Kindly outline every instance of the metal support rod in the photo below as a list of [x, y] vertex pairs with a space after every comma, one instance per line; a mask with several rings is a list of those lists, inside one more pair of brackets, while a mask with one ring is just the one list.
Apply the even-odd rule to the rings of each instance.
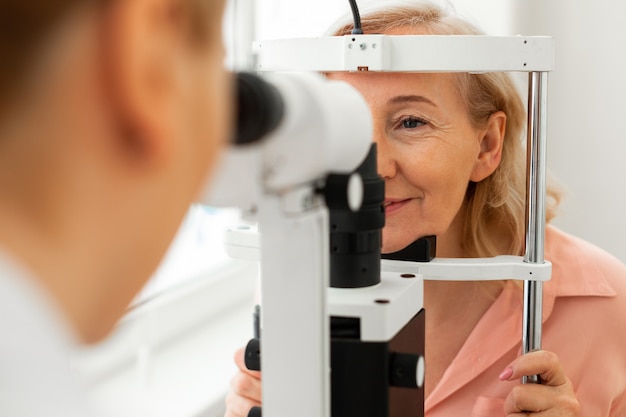
[[[547, 101], [547, 72], [530, 72], [529, 76], [528, 105], [527, 154], [527, 184], [526, 207], [526, 246], [524, 258], [525, 262], [534, 263], [544, 263], [544, 249], [546, 206], [546, 123]], [[543, 282], [526, 280], [524, 285], [523, 325], [522, 346], [524, 354], [541, 349], [543, 286]], [[523, 382], [538, 383], [539, 379], [537, 375], [524, 377]]]
[[230, 69], [234, 71], [254, 71], [254, 56], [252, 50], [253, 41], [256, 41], [256, 0], [233, 0], [230, 4], [229, 12], [231, 15], [231, 21], [230, 32], [226, 35], [233, 42], [229, 54]]

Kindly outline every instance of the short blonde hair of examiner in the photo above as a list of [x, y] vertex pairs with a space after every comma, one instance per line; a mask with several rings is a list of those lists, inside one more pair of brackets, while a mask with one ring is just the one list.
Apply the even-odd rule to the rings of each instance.
[[[461, 245], [469, 257], [488, 257], [504, 254], [522, 255], [524, 248], [526, 176], [526, 153], [523, 143], [526, 127], [526, 108], [523, 104], [513, 79], [506, 71], [480, 74], [458, 73], [457, 80], [459, 92], [464, 99], [471, 122], [477, 128], [484, 127], [490, 115], [497, 111], [503, 111], [507, 117], [501, 162], [493, 174], [481, 182], [469, 183], [461, 213], [464, 218]], [[413, 28], [432, 35], [484, 35], [477, 27], [444, 8], [433, 3], [422, 1], [385, 1], [377, 8], [362, 14], [361, 19], [364, 34], [383, 34], [396, 28]], [[548, 223], [554, 217], [561, 197], [557, 184], [549, 183], [547, 189], [546, 219]], [[350, 34], [354, 25], [351, 21], [331, 33], [338, 36]], [[504, 239], [508, 244], [508, 249], [497, 246]]]
[[[0, 0], [0, 123], [6, 111], [12, 107], [30, 73], [37, 64], [37, 59], [47, 39], [56, 28], [63, 23], [65, 17], [78, 8], [92, 6], [103, 12], [114, 3], [122, 0]], [[221, 1], [211, 0], [178, 0], [182, 18], [186, 19], [188, 36], [192, 44], [200, 49], [207, 48], [209, 41], [218, 37], [221, 41], [220, 25], [211, 26], [210, 18], [221, 14]]]

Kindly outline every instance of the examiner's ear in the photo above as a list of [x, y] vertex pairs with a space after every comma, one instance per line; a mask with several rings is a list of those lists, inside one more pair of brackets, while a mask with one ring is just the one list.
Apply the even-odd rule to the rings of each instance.
[[183, 35], [180, 0], [122, 0], [112, 2], [105, 12], [102, 37], [104, 55], [103, 62], [106, 80], [105, 93], [109, 98], [120, 129], [119, 141], [115, 145], [129, 157], [149, 164], [159, 163], [170, 154], [175, 127], [174, 116], [176, 105], [176, 97], [179, 93], [181, 57], [184, 49], [182, 45]]
[[480, 182], [492, 174], [496, 169], [500, 163], [501, 159], [506, 126], [506, 114], [501, 111], [497, 111], [490, 116], [485, 129], [480, 139], [480, 148], [470, 179], [474, 182]]

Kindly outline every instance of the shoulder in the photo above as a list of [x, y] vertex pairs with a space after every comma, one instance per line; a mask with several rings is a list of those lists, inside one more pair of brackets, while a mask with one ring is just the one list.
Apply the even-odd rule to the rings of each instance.
[[552, 263], [552, 275], [555, 282], [561, 289], [562, 295], [611, 295], [626, 298], [626, 265], [610, 253], [589, 242], [560, 230], [553, 226], [546, 226], [545, 258]]
[[552, 313], [544, 328], [545, 348], [558, 354], [561, 361], [576, 389], [576, 394], [582, 406], [582, 415], [620, 415], [626, 396], [626, 380], [623, 376], [623, 370], [626, 365], [626, 331], [626, 266], [614, 256], [587, 241], [566, 233], [549, 225], [546, 229], [545, 258], [552, 263], [552, 279], [543, 287], [547, 296], [547, 308]]

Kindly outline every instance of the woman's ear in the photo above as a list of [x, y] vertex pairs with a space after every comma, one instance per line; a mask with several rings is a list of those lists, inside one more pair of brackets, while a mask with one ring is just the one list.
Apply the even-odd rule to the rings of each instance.
[[480, 182], [492, 174], [496, 169], [500, 163], [502, 155], [502, 151], [506, 127], [506, 114], [502, 111], [497, 111], [490, 116], [486, 127], [483, 131], [480, 140], [480, 150], [471, 174], [470, 180], [474, 182]]
[[140, 162], [151, 164], [162, 162], [170, 153], [175, 130], [176, 99], [180, 92], [178, 69], [183, 48], [180, 43], [182, 28], [176, 27], [181, 19], [176, 19], [180, 0], [134, 0], [114, 2], [106, 9], [102, 27], [103, 65], [105, 96], [109, 100], [118, 130], [116, 138], [115, 149], [123, 152], [125, 156], [133, 159], [132, 163]]

